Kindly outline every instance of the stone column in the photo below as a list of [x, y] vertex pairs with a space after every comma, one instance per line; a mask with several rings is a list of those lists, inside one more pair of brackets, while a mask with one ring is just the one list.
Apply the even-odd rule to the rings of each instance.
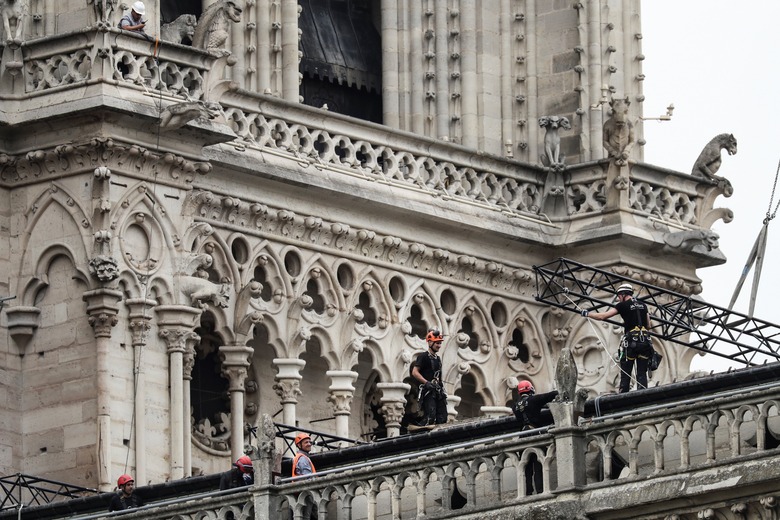
[[278, 371], [275, 380], [274, 389], [279, 396], [283, 407], [283, 424], [290, 426], [296, 426], [296, 411], [297, 399], [301, 395], [300, 384], [302, 377], [299, 372], [305, 367], [305, 361], [297, 358], [277, 358], [272, 360]]
[[111, 445], [112, 441], [111, 430], [111, 370], [109, 361], [111, 330], [117, 323], [118, 304], [123, 295], [119, 290], [100, 288], [84, 292], [83, 299], [87, 304], [88, 320], [93, 329], [96, 340], [96, 372], [97, 400], [97, 437], [96, 442], [97, 452], [98, 486], [101, 491], [111, 491], [114, 487], [112, 483], [111, 468]]
[[184, 451], [183, 455], [184, 467], [184, 476], [188, 477], [192, 476], [192, 430], [191, 419], [192, 415], [191, 394], [191, 388], [192, 372], [194, 365], [196, 352], [194, 347], [199, 339], [187, 343], [185, 352], [183, 354], [183, 391]]
[[408, 383], [377, 383], [377, 387], [382, 393], [380, 400], [382, 405], [381, 412], [385, 420], [387, 431], [387, 437], [395, 437], [400, 435], [401, 422], [405, 411], [406, 400], [405, 395], [410, 391], [411, 387]]
[[244, 441], [244, 400], [245, 392], [244, 383], [247, 376], [247, 370], [250, 365], [254, 348], [241, 345], [228, 345], [219, 347], [219, 352], [222, 359], [222, 374], [228, 378], [231, 410], [231, 455], [233, 462], [243, 455]]
[[282, 98], [287, 101], [294, 103], [299, 103], [300, 94], [299, 51], [299, 37], [298, 10], [299, 8], [297, 0], [281, 0], [282, 27], [281, 41], [282, 47]]
[[336, 424], [336, 435], [345, 438], [349, 438], [349, 422], [351, 403], [355, 389], [353, 385], [359, 374], [353, 371], [331, 370], [326, 372], [326, 375], [331, 378], [331, 385], [329, 389], [330, 394], [328, 400], [333, 406]]
[[146, 458], [145, 391], [145, 369], [142, 358], [142, 353], [147, 344], [148, 334], [151, 327], [152, 312], [151, 308], [157, 305], [157, 301], [141, 298], [127, 299], [125, 303], [129, 310], [129, 325], [131, 332], [131, 340], [134, 351], [134, 402], [135, 418], [133, 435], [135, 446], [135, 478], [139, 485], [147, 484], [146, 473]]
[[[169, 413], [170, 427], [170, 462], [171, 480], [184, 478], [184, 431], [185, 427], [184, 416], [184, 354], [188, 349], [188, 343], [193, 344], [201, 339], [194, 331], [197, 325], [202, 311], [191, 307], [180, 305], [162, 305], [155, 308], [158, 319], [158, 335], [166, 342], [169, 359], [170, 405]], [[186, 421], [186, 428], [189, 429], [189, 421]]]

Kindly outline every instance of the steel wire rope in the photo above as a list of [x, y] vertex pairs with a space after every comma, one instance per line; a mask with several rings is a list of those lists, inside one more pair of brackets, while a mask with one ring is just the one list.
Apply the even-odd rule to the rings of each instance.
[[[589, 325], [594, 333], [597, 343], [605, 352], [613, 365], [615, 365], [620, 373], [627, 375], [631, 382], [636, 384], [638, 390], [639, 388], [639, 383], [631, 374], [623, 370], [601, 340], [598, 332], [592, 322], [592, 318], [585, 316]], [[563, 286], [552, 278], [551, 281], [560, 287], [563, 291], [563, 293], [567, 300], [580, 312], [584, 310], [577, 303], [573, 301], [569, 295], [569, 289]], [[621, 344], [625, 340], [621, 339]]]
[[[155, 150], [159, 157], [160, 150], [162, 105], [162, 83], [159, 59], [160, 41], [156, 36], [152, 54], [156, 67], [159, 98], [154, 102], [157, 109], [157, 124]], [[136, 403], [139, 387], [138, 381], [141, 369], [143, 352], [147, 341], [140, 342], [137, 363], [134, 359], [133, 378], [134, 385], [133, 396], [133, 411], [131, 418], [129, 439], [135, 440], [133, 436], [136, 419]], [[142, 322], [144, 327], [147, 321], [147, 304], [149, 292], [149, 277], [151, 273], [151, 263], [147, 261], [146, 272], [141, 282], [143, 289], [142, 304]], [[156, 195], [158, 170], [155, 166], [153, 175], [151, 203], [151, 210], [153, 218], [156, 210]], [[130, 442], [128, 442], [126, 452], [124, 470], [126, 474], [129, 463]], [[150, 93], [145, 84], [141, 83], [145, 91], [155, 100], [154, 96]], [[137, 449], [136, 451], [136, 471], [137, 467]]]

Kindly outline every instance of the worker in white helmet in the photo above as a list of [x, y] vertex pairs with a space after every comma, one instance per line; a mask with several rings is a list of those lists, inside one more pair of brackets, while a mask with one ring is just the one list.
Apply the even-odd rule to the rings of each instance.
[[602, 312], [582, 310], [582, 315], [588, 318], [599, 320], [604, 320], [619, 314], [624, 322], [624, 335], [619, 353], [621, 375], [619, 392], [624, 393], [629, 391], [631, 384], [631, 376], [636, 363], [636, 375], [637, 389], [647, 388], [647, 375], [649, 362], [653, 355], [653, 348], [649, 332], [651, 326], [647, 305], [634, 297], [634, 289], [630, 284], [626, 283], [618, 287], [617, 292], [618, 303], [614, 307]]
[[135, 32], [144, 33], [144, 30], [146, 22], [143, 18], [145, 14], [145, 4], [141, 1], [134, 2], [130, 11], [122, 17], [119, 23], [119, 27], [124, 30]]

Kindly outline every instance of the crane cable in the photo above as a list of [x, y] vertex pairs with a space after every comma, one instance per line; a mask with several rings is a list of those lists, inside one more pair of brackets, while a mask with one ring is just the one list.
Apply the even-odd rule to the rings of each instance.
[[779, 198], [772, 211], [776, 189], [780, 175], [780, 161], [779, 160], [771, 193], [767, 211], [759, 234], [749, 254], [727, 309], [732, 310], [735, 304], [747, 276], [754, 264], [755, 264], [748, 315], [752, 317], [754, 313], [755, 305], [765, 253], [768, 235], [768, 229], [769, 223], [776, 217], [780, 202]]

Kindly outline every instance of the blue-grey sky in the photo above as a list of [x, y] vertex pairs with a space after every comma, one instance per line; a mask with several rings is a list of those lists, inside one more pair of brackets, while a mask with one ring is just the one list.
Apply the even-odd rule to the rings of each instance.
[[[714, 205], [733, 209], [734, 219], [729, 223], [717, 222], [713, 228], [720, 236], [720, 248], [728, 260], [725, 265], [698, 270], [704, 286], [703, 299], [712, 304], [726, 308], [768, 209], [774, 180], [780, 158], [780, 100], [780, 28], [780, 0], [752, 0], [746, 3], [727, 0], [643, 0], [642, 24], [645, 82], [644, 116], [660, 116], [671, 101], [676, 106], [670, 122], [645, 121], [645, 162], [688, 173], [703, 147], [715, 134], [732, 132], [738, 140], [738, 152], [734, 157], [724, 153], [719, 175], [727, 177], [735, 188], [731, 198], [719, 197]], [[755, 312], [756, 318], [780, 324], [780, 307], [774, 302], [780, 282], [780, 217], [770, 222], [767, 248]], [[753, 272], [751, 271], [734, 310], [747, 313]], [[694, 361], [693, 368], [720, 370], [723, 364], [702, 358]], [[779, 185], [772, 210], [780, 198]]]

